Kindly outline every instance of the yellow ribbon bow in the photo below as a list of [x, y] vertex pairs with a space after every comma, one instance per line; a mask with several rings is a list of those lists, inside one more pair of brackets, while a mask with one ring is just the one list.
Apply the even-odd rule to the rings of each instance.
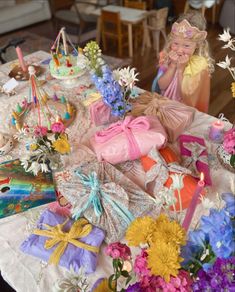
[[63, 223], [55, 226], [51, 226], [47, 224], [42, 224], [47, 228], [46, 230], [36, 229], [33, 232], [34, 234], [48, 237], [51, 239], [47, 239], [44, 245], [45, 249], [49, 249], [53, 247], [58, 244], [56, 248], [50, 256], [49, 263], [57, 265], [67, 246], [69, 242], [70, 243], [80, 248], [85, 249], [92, 252], [99, 253], [99, 247], [89, 245], [85, 243], [79, 241], [76, 239], [86, 237], [90, 233], [92, 229], [92, 225], [88, 223], [87, 219], [81, 218], [79, 220], [75, 221], [71, 227], [69, 232], [64, 232], [63, 229], [64, 225], [68, 222], [69, 218]]

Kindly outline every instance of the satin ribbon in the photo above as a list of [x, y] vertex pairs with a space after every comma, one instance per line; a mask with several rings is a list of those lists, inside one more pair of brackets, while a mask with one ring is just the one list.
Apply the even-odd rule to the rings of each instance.
[[111, 191], [107, 189], [108, 184], [100, 184], [99, 180], [97, 176], [96, 172], [92, 172], [88, 175], [83, 174], [78, 170], [74, 172], [80, 179], [83, 184], [86, 188], [90, 189], [90, 192], [89, 197], [87, 201], [83, 206], [78, 213], [75, 214], [75, 217], [78, 218], [87, 209], [91, 207], [93, 208], [96, 216], [101, 216], [103, 212], [102, 199], [104, 200], [111, 205], [114, 210], [118, 213], [127, 224], [128, 225], [134, 220], [134, 216], [132, 214], [124, 205], [116, 203], [116, 202], [106, 193]]
[[152, 148], [148, 155], [149, 158], [156, 162], [146, 174], [145, 186], [145, 188], [149, 182], [155, 181], [154, 192], [154, 193], [158, 193], [163, 187], [169, 177], [169, 172], [174, 172], [180, 174], [191, 174], [191, 171], [186, 168], [181, 166], [177, 163], [174, 162], [170, 163], [166, 163], [166, 162], [159, 152], [154, 148]]
[[197, 166], [197, 162], [201, 162], [207, 165], [208, 165], [208, 160], [206, 155], [202, 155], [202, 154], [206, 149], [206, 147], [196, 142], [192, 142], [186, 143], [188, 142], [183, 142], [183, 147], [189, 151], [191, 152], [191, 156], [184, 156], [184, 164], [186, 167], [190, 167], [192, 166], [194, 173], [198, 174]]
[[141, 156], [141, 153], [138, 145], [132, 132], [132, 130], [136, 129], [137, 130], [149, 130], [150, 126], [150, 124], [146, 117], [142, 117], [134, 118], [130, 116], [128, 116], [123, 120], [125, 121], [119, 121], [111, 125], [111, 126], [104, 130], [100, 131], [95, 134], [95, 138], [96, 142], [101, 143], [103, 143], [111, 139], [115, 136], [123, 132], [124, 132], [127, 138], [128, 142], [128, 150], [131, 161]]
[[89, 95], [87, 99], [86, 97], [86, 99], [82, 101], [83, 105], [87, 107], [88, 106], [93, 103], [99, 100], [100, 98], [101, 100], [101, 95], [98, 93], [92, 93], [90, 94]]
[[73, 223], [73, 224], [68, 232], [63, 232], [63, 227], [65, 226], [69, 219], [65, 220], [65, 222], [61, 224], [55, 226], [51, 226], [47, 224], [42, 224], [47, 228], [46, 230], [36, 229], [33, 232], [33, 234], [49, 237], [51, 239], [47, 239], [44, 245], [45, 249], [49, 249], [57, 245], [55, 249], [51, 255], [48, 262], [56, 265], [59, 263], [60, 259], [63, 254], [69, 243], [77, 247], [93, 252], [97, 253], [99, 252], [99, 248], [95, 246], [91, 246], [91, 245], [78, 241], [78, 238], [82, 238], [88, 236], [92, 230], [92, 225], [88, 223], [87, 219], [81, 218]]

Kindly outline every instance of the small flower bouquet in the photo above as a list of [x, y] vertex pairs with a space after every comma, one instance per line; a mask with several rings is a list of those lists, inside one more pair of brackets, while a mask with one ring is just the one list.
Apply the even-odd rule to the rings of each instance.
[[[126, 239], [129, 246], [139, 247], [140, 251], [134, 259], [131, 259], [131, 253], [127, 246], [120, 243], [114, 243], [109, 245], [106, 249], [106, 254], [111, 256], [113, 260], [114, 274], [111, 275], [109, 279], [104, 279], [96, 285], [92, 292], [104, 291], [149, 292], [164, 291], [162, 292], [176, 291], [186, 292], [193, 291], [234, 291], [235, 287], [234, 279], [235, 261], [234, 243], [235, 203], [235, 196], [231, 193], [224, 193], [220, 199], [220, 205], [225, 204], [223, 207], [219, 206], [215, 209], [215, 203], [206, 198], [202, 198], [202, 206], [209, 211], [209, 216], [202, 216], [197, 229], [190, 231], [187, 237], [185, 231], [178, 222], [169, 219], [166, 215], [161, 214], [156, 220], [148, 216], [135, 219], [128, 228], [126, 234]], [[120, 281], [122, 277], [127, 278], [126, 283]], [[117, 290], [124, 285], [126, 287]]]
[[103, 98], [104, 103], [110, 107], [112, 115], [120, 117], [123, 117], [127, 112], [131, 110], [131, 105], [129, 100], [136, 97], [136, 91], [134, 87], [136, 81], [138, 81], [137, 77], [138, 73], [135, 72], [135, 68], [130, 69], [130, 67], [125, 68], [116, 70], [112, 72], [108, 66], [104, 62], [102, 58], [101, 51], [98, 45], [95, 41], [90, 41], [84, 49], [84, 54], [87, 58], [88, 62], [88, 66], [91, 72], [92, 80], [97, 88], [101, 94]]
[[[231, 59], [233, 58], [229, 58], [227, 54], [225, 60], [226, 61], [222, 61], [216, 64], [218, 65], [218, 66], [229, 71], [234, 81], [232, 82], [231, 87], [232, 95], [235, 99], [235, 67], [231, 67]], [[229, 31], [230, 30], [229, 27], [226, 31], [226, 29], [224, 29], [223, 34], [220, 34], [218, 39], [226, 43], [222, 48], [224, 49], [227, 48], [232, 49], [230, 50], [235, 51], [235, 38], [232, 38]]]
[[26, 172], [32, 172], [36, 176], [39, 171], [44, 172], [49, 172], [55, 169], [58, 169], [61, 165], [60, 155], [66, 154], [70, 152], [70, 145], [68, 141], [68, 137], [65, 131], [65, 125], [60, 121], [56, 121], [51, 126], [51, 130], [48, 130], [48, 128], [43, 126], [29, 127], [24, 127], [13, 137], [25, 143], [26, 147], [29, 152], [25, 155], [20, 158], [22, 164]]
[[217, 154], [219, 160], [224, 167], [229, 170], [233, 172], [235, 172], [235, 127], [232, 128], [224, 133], [224, 139], [223, 144], [218, 147]]

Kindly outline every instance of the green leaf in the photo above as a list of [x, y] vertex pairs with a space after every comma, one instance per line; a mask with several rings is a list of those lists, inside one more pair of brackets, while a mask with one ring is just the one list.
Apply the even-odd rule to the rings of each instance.
[[235, 167], [235, 155], [231, 155], [230, 161], [230, 165], [233, 167]]
[[129, 274], [129, 276], [126, 281], [126, 285], [128, 285], [129, 281], [130, 282], [132, 278]]
[[129, 273], [125, 270], [124, 269], [121, 273], [121, 275], [127, 278], [128, 276], [129, 278]]
[[112, 291], [116, 291], [115, 285], [114, 285], [113, 281], [115, 277], [115, 275], [113, 274], [109, 277], [108, 281], [108, 285], [110, 290]]

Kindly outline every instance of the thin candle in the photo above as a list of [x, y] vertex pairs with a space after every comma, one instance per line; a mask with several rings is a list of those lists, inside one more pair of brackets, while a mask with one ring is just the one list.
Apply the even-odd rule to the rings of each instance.
[[187, 210], [186, 215], [183, 222], [182, 226], [186, 231], [187, 232], [191, 223], [193, 217], [198, 201], [198, 200], [203, 189], [205, 185], [204, 178], [204, 173], [201, 173], [200, 180], [199, 180], [193, 196], [189, 206]]
[[65, 29], [63, 28], [61, 33], [62, 35], [63, 44], [64, 48], [65, 56], [67, 56], [67, 45], [65, 33]]
[[21, 69], [25, 72], [27, 71], [27, 66], [26, 66], [23, 58], [23, 54], [21, 49], [18, 45], [16, 48], [16, 51], [18, 58]]

